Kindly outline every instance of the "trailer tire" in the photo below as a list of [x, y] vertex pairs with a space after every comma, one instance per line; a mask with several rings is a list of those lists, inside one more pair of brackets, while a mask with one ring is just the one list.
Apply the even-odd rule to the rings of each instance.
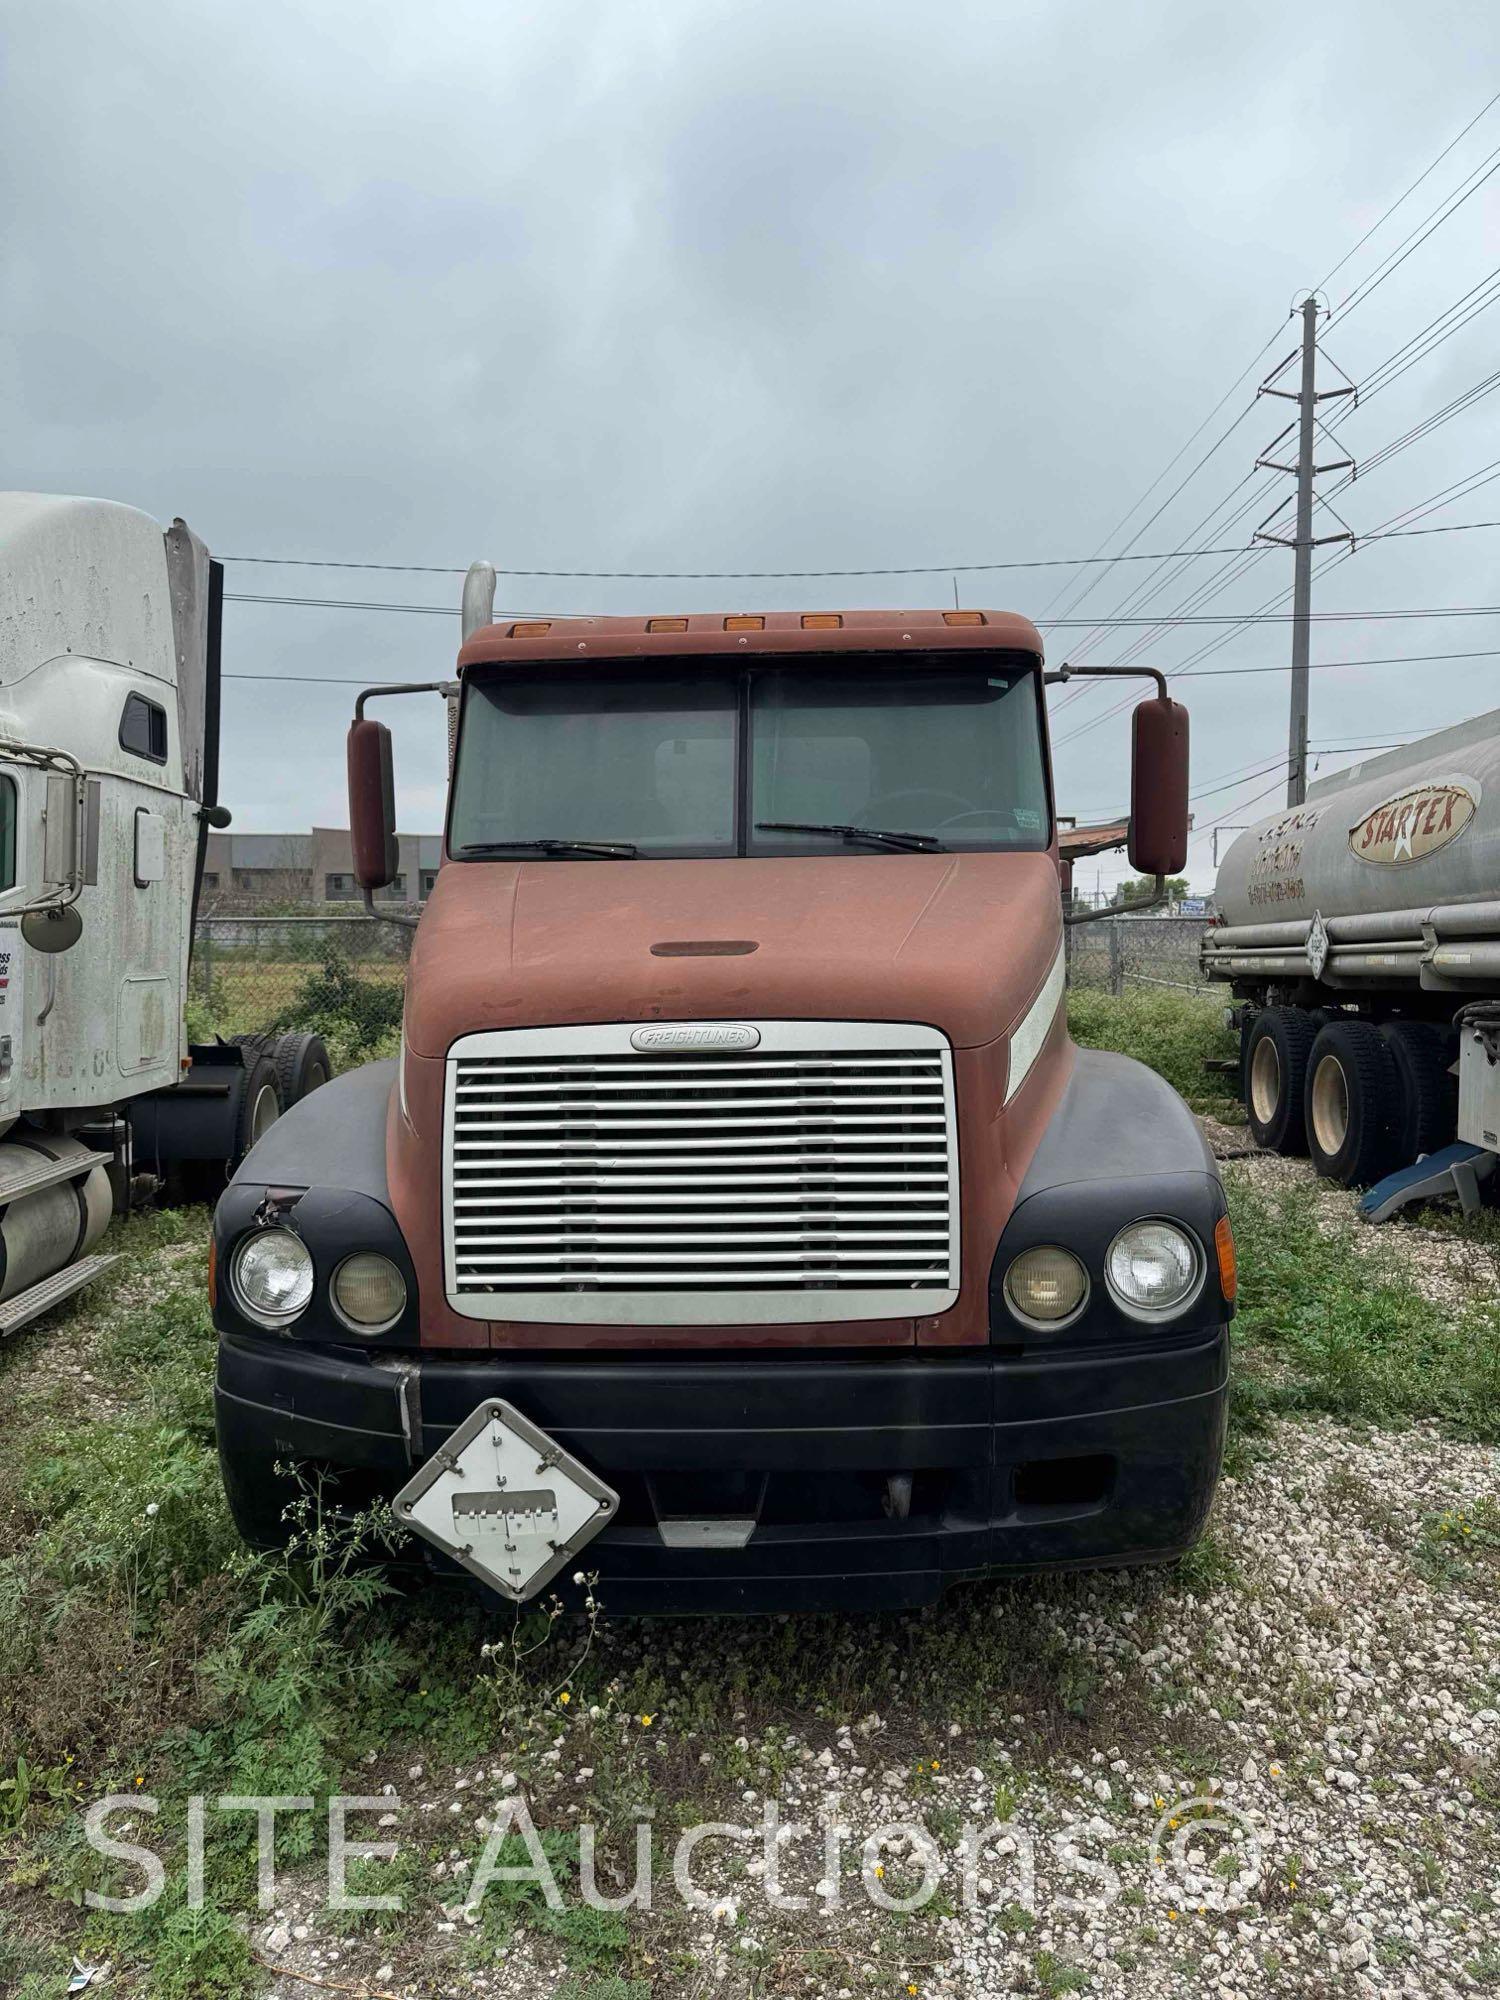
[[1294, 1008], [1274, 1007], [1260, 1011], [1251, 1025], [1245, 1039], [1242, 1092], [1251, 1133], [1261, 1148], [1286, 1155], [1303, 1156], [1308, 1150], [1304, 1119], [1304, 1090], [1308, 1059], [1318, 1031], [1305, 1014]]
[[295, 1031], [281, 1035], [268, 1045], [267, 1053], [274, 1064], [283, 1112], [331, 1079], [332, 1071], [331, 1059], [322, 1037], [314, 1033]]
[[1401, 1164], [1403, 1093], [1397, 1060], [1381, 1031], [1366, 1021], [1345, 1018], [1331, 1021], [1318, 1032], [1307, 1063], [1305, 1090], [1305, 1128], [1312, 1162], [1319, 1175], [1347, 1186], [1372, 1184]]
[[1395, 1060], [1401, 1087], [1400, 1164], [1405, 1165], [1454, 1141], [1457, 1124], [1457, 1081], [1449, 1072], [1453, 1054], [1444, 1031], [1433, 1023], [1421, 1021], [1390, 1022], [1381, 1031]]

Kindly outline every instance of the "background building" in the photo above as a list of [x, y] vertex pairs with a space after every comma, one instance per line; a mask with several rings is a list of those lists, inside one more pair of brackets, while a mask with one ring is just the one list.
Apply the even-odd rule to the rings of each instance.
[[[353, 871], [351, 839], [347, 828], [314, 828], [306, 834], [210, 832], [202, 892], [202, 913], [247, 911], [256, 908], [283, 910], [290, 905], [318, 908], [347, 904], [358, 907], [362, 899]], [[435, 880], [441, 853], [440, 834], [398, 834], [399, 872], [390, 886], [377, 894], [382, 902], [417, 904], [425, 901]]]

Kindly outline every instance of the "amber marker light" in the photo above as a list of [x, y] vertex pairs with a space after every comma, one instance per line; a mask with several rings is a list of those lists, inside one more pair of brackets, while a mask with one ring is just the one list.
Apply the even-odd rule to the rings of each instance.
[[688, 618], [658, 617], [649, 619], [646, 626], [648, 632], [681, 632], [688, 630]]
[[800, 622], [803, 629], [837, 629], [842, 627], [843, 621], [841, 614], [802, 614]]
[[953, 610], [943, 612], [944, 623], [949, 626], [970, 626], [983, 625], [987, 622], [984, 612], [978, 611]]
[[1237, 1295], [1237, 1264], [1236, 1251], [1230, 1218], [1226, 1215], [1221, 1217], [1215, 1227], [1214, 1238], [1221, 1290], [1225, 1299], [1232, 1304]]
[[747, 631], [764, 629], [765, 620], [763, 615], [732, 615], [725, 618], [723, 627], [724, 631]]
[[546, 635], [550, 630], [550, 621], [524, 621], [511, 624], [509, 635], [513, 638], [534, 638]]

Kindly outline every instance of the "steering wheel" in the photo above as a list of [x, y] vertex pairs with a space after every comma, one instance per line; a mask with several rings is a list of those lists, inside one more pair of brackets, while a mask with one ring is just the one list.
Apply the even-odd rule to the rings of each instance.
[[897, 790], [870, 801], [868, 809], [871, 820], [878, 824], [885, 818], [885, 809], [903, 800], [926, 800], [954, 806], [960, 810], [956, 816], [963, 816], [971, 810], [968, 800], [955, 793], [948, 792], [935, 787], [913, 787]]

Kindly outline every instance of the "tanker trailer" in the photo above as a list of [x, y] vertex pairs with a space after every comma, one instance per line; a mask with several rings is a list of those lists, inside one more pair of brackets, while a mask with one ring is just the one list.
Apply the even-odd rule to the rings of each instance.
[[[1244, 832], [1227, 851], [1217, 879], [1217, 921], [1205, 934], [1201, 962], [1207, 978], [1228, 983], [1236, 1000], [1227, 1019], [1239, 1031], [1241, 1088], [1251, 1131], [1260, 1147], [1310, 1157], [1319, 1174], [1350, 1186], [1377, 1183], [1429, 1159], [1434, 1180], [1471, 1198], [1475, 1177], [1491, 1166], [1500, 1111], [1483, 1118], [1484, 1080], [1465, 1069], [1462, 1119], [1455, 1073], [1460, 1052], [1500, 1078], [1500, 1065], [1486, 1055], [1478, 1024], [1500, 1021], [1500, 709], [1355, 765], [1311, 787], [1304, 804], [1270, 815]], [[1420, 1175], [1408, 1179], [1406, 1194], [1437, 1191]]]

